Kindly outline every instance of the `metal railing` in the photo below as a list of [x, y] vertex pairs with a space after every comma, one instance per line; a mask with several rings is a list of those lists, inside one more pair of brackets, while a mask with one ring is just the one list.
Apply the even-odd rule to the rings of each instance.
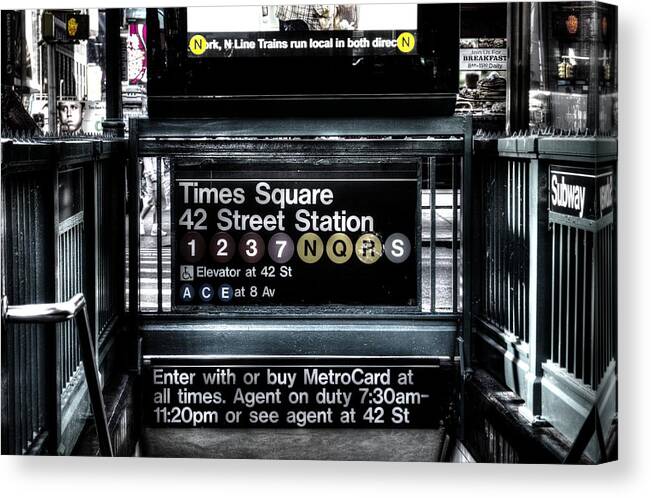
[[615, 293], [611, 290], [615, 286], [614, 273], [616, 262], [614, 255], [615, 231], [612, 222], [595, 233], [559, 223], [552, 223], [552, 269], [553, 273], [552, 294], [552, 308], [550, 334], [550, 360], [596, 391], [611, 362], [616, 358], [615, 345]]
[[42, 304], [35, 304], [16, 306], [8, 305], [6, 297], [2, 298], [2, 318], [5, 323], [29, 323], [33, 324], [60, 323], [69, 323], [74, 319], [78, 335], [78, 342], [81, 352], [81, 360], [89, 394], [99, 442], [101, 456], [113, 456], [112, 445], [107, 423], [106, 411], [103, 399], [97, 362], [97, 353], [92, 335], [86, 302], [83, 294], [79, 293], [66, 302]]
[[[616, 287], [616, 208], [609, 195], [616, 182], [616, 140], [612, 137], [594, 137], [552, 133], [537, 135], [528, 134], [505, 138], [482, 135], [475, 137], [473, 162], [479, 179], [474, 188], [481, 206], [475, 244], [476, 267], [481, 277], [474, 291], [474, 321], [477, 340], [476, 359], [526, 402], [524, 412], [534, 420], [547, 419], [569, 439], [573, 441], [580, 428], [572, 421], [583, 420], [597, 400], [604, 421], [616, 415], [616, 358], [617, 354]], [[552, 202], [552, 174], [566, 174], [569, 182], [581, 182], [590, 193], [582, 210], [574, 212]], [[587, 451], [596, 458], [596, 443]]]
[[[83, 291], [85, 286], [84, 255], [83, 251], [84, 237], [84, 212], [80, 211], [59, 222], [58, 233], [56, 234], [58, 259], [57, 299], [66, 300]], [[58, 324], [57, 348], [60, 353], [59, 370], [58, 377], [64, 381], [61, 386], [63, 397], [74, 388], [75, 382], [80, 376], [81, 353], [74, 325], [71, 321], [65, 321]], [[82, 171], [77, 169], [72, 171], [65, 172], [65, 175], [81, 175]]]
[[486, 160], [480, 172], [482, 189], [480, 199], [483, 218], [481, 228], [484, 251], [484, 261], [480, 283], [482, 287], [479, 313], [485, 320], [511, 336], [525, 343], [529, 343], [529, 326], [528, 322], [529, 306], [529, 209], [530, 172], [527, 160], [509, 159], [501, 159], [497, 157], [491, 157]]
[[[2, 142], [2, 288], [11, 303], [24, 304], [67, 301], [79, 292], [86, 296], [90, 326], [101, 369], [119, 328], [124, 309], [125, 253], [125, 141], [95, 136], [47, 136], [43, 137], [13, 137]], [[74, 322], [55, 323], [10, 323], [2, 330], [2, 356], [3, 394], [2, 453], [7, 454], [34, 453], [70, 453], [82, 429], [86, 407], [81, 348]], [[44, 445], [44, 427], [48, 427], [48, 441]]]
[[[3, 453], [19, 453], [27, 450], [33, 444], [37, 442], [46, 422], [46, 403], [47, 393], [45, 363], [46, 343], [43, 333], [44, 325], [32, 324], [18, 324], [2, 328], [2, 365], [3, 383], [6, 387], [3, 399], [2, 433]], [[14, 282], [12, 300], [23, 303], [38, 302], [45, 299], [46, 276], [42, 270], [43, 255], [40, 244], [36, 244], [34, 239], [44, 237], [47, 227], [44, 219], [39, 214], [38, 201], [45, 193], [38, 177], [19, 175], [11, 182], [2, 182], [3, 207], [2, 211], [4, 279], [7, 284]], [[14, 237], [4, 237], [6, 232], [11, 232]]]

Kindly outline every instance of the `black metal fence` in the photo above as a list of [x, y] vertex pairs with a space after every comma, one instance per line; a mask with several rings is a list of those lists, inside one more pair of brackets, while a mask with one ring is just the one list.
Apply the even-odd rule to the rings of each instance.
[[502, 160], [496, 155], [486, 155], [478, 172], [482, 189], [480, 197], [481, 226], [480, 228], [483, 253], [482, 275], [478, 282], [481, 287], [480, 316], [488, 322], [516, 339], [525, 343], [529, 343], [529, 326], [528, 322], [529, 306], [529, 207], [530, 171], [526, 160], [512, 159]]
[[[525, 401], [525, 411], [534, 419], [541, 417], [550, 421], [570, 440], [574, 438], [586, 416], [596, 403], [600, 406], [602, 420], [608, 425], [616, 412], [616, 297], [616, 209], [615, 198], [617, 141], [613, 138], [558, 135], [543, 136], [531, 135], [503, 138], [481, 135], [475, 137], [473, 162], [478, 179], [474, 188], [481, 207], [474, 256], [480, 275], [475, 290], [473, 312], [477, 340], [476, 359]], [[586, 193], [585, 204], [573, 211], [572, 206], [557, 200], [552, 181], [560, 181]]]
[[[549, 224], [551, 255], [551, 305], [546, 372], [553, 374], [567, 374], [600, 396], [604, 386], [608, 385], [616, 374], [616, 336], [617, 330], [616, 307], [617, 292], [616, 273], [617, 265], [616, 250], [616, 142], [612, 139], [574, 140], [562, 136], [553, 141], [548, 138], [540, 141], [539, 155], [549, 172], [550, 182], [557, 178], [593, 193], [593, 199], [587, 199], [580, 215], [560, 211], [553, 198], [554, 194], [550, 194]], [[567, 151], [568, 159], [563, 165], [558, 156]]]
[[597, 232], [588, 231], [575, 227], [558, 223], [552, 223], [552, 264], [554, 280], [550, 335], [550, 360], [593, 389], [597, 389], [609, 366], [616, 359], [615, 342], [616, 321], [615, 310], [615, 266], [615, 230], [612, 222]]
[[[86, 296], [91, 325], [101, 361], [107, 354], [107, 346], [117, 330], [124, 305], [124, 278], [125, 256], [122, 242], [125, 236], [125, 189], [126, 161], [124, 141], [99, 137], [48, 137], [35, 140], [15, 139], [2, 141], [2, 290], [11, 305], [64, 301], [81, 291]], [[70, 323], [55, 325], [3, 324], [2, 339], [2, 377], [3, 383], [2, 454], [12, 454], [49, 452], [70, 453], [86, 419], [87, 405], [79, 345], [74, 325]]]
[[[45, 361], [47, 338], [44, 325], [18, 324], [3, 328], [2, 339], [2, 378], [3, 382], [2, 425], [2, 453], [20, 453], [36, 442], [46, 423], [46, 380]], [[45, 256], [40, 245], [35, 242], [44, 239], [48, 227], [42, 211], [42, 202], [49, 192], [36, 175], [15, 174], [12, 181], [4, 181], [8, 177], [3, 168], [2, 195], [3, 203], [2, 216], [3, 274], [5, 278], [5, 288], [15, 302], [26, 303], [44, 302], [49, 300], [45, 290], [51, 282], [43, 267]]]

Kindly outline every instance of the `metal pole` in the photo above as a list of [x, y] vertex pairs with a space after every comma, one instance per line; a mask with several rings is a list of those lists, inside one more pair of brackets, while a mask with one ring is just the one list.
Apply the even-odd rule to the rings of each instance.
[[529, 104], [528, 99], [530, 83], [530, 29], [531, 5], [525, 2], [517, 3], [507, 3], [507, 36], [508, 58], [507, 97], [506, 101], [507, 109], [506, 133], [509, 134], [528, 129], [529, 117]]
[[121, 40], [120, 33], [122, 9], [106, 9], [106, 65], [107, 69], [106, 78], [106, 119], [103, 123], [104, 131], [115, 136], [123, 137], [125, 125], [123, 121], [122, 107], [121, 66]]
[[[470, 380], [473, 374], [472, 361], [472, 307], [473, 303], [472, 296], [472, 274], [471, 251], [474, 227], [472, 225], [473, 212], [472, 191], [472, 153], [473, 149], [472, 116], [466, 116], [463, 120], [463, 129], [464, 147], [461, 177], [461, 197], [462, 207], [461, 226], [462, 230], [461, 239], [462, 269], [462, 317], [460, 334], [457, 338], [459, 350], [460, 364], [460, 388], [461, 394], [458, 400], [459, 424], [457, 435], [460, 440], [465, 440], [465, 423], [466, 417], [465, 396], [466, 382]], [[457, 255], [453, 254], [455, 260], [453, 264], [457, 264]], [[453, 239], [458, 235], [454, 232]], [[456, 191], [452, 194], [456, 196]], [[455, 280], [454, 285], [458, 285]], [[455, 172], [453, 168], [453, 177]]]
[[[114, 456], [107, 419], [100, 378], [98, 368], [96, 361], [96, 352], [90, 326], [90, 322], [84, 300], [84, 304], [77, 313], [75, 319], [76, 319], [83, 364], [96, 427], [100, 451], [100, 455], [105, 456]], [[78, 294], [75, 298], [81, 295]]]
[[547, 172], [544, 165], [537, 159], [531, 159], [529, 167], [530, 188], [528, 193], [530, 230], [529, 237], [529, 291], [528, 298], [530, 303], [528, 320], [530, 352], [529, 363], [529, 370], [526, 376], [526, 404], [524, 409], [528, 411], [534, 425], [545, 425], [542, 415], [542, 365], [547, 359], [545, 354], [549, 328], [550, 293], [551, 257], [552, 250], [547, 221], [548, 204], [547, 196], [540, 193], [547, 191]]
[[57, 130], [57, 95], [56, 72], [56, 58], [55, 45], [52, 43], [47, 43], [47, 82], [48, 104], [48, 131], [54, 134]]
[[472, 297], [473, 293], [472, 278], [472, 263], [471, 259], [474, 227], [472, 226], [473, 214], [472, 175], [472, 154], [473, 148], [472, 119], [470, 115], [464, 118], [464, 148], [463, 165], [461, 186], [462, 204], [462, 289], [463, 293], [462, 304], [463, 328], [462, 332], [465, 364], [464, 376], [469, 376], [473, 373], [472, 364], [472, 312], [473, 302]]

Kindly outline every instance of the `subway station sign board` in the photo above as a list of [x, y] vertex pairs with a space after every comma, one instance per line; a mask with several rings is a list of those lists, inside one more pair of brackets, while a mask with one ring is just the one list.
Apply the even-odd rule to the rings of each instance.
[[333, 164], [322, 167], [276, 163], [239, 166], [218, 164], [186, 165], [175, 168], [173, 183], [174, 240], [173, 263], [173, 302], [176, 309], [279, 305], [310, 306], [344, 305], [353, 306], [417, 306], [419, 297], [417, 272], [419, 243], [417, 218], [420, 212], [418, 163], [371, 163]]
[[612, 167], [598, 170], [591, 168], [576, 168], [554, 165], [549, 166], [549, 200], [550, 212], [577, 218], [591, 220], [598, 220], [612, 212], [614, 204], [614, 172]]

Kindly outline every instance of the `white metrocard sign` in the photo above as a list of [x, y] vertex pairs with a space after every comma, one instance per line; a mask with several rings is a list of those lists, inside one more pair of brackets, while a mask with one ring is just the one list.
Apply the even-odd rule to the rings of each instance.
[[458, 51], [460, 52], [459, 69], [462, 71], [474, 70], [481, 71], [495, 70], [496, 71], [507, 71], [507, 48], [462, 48]]

